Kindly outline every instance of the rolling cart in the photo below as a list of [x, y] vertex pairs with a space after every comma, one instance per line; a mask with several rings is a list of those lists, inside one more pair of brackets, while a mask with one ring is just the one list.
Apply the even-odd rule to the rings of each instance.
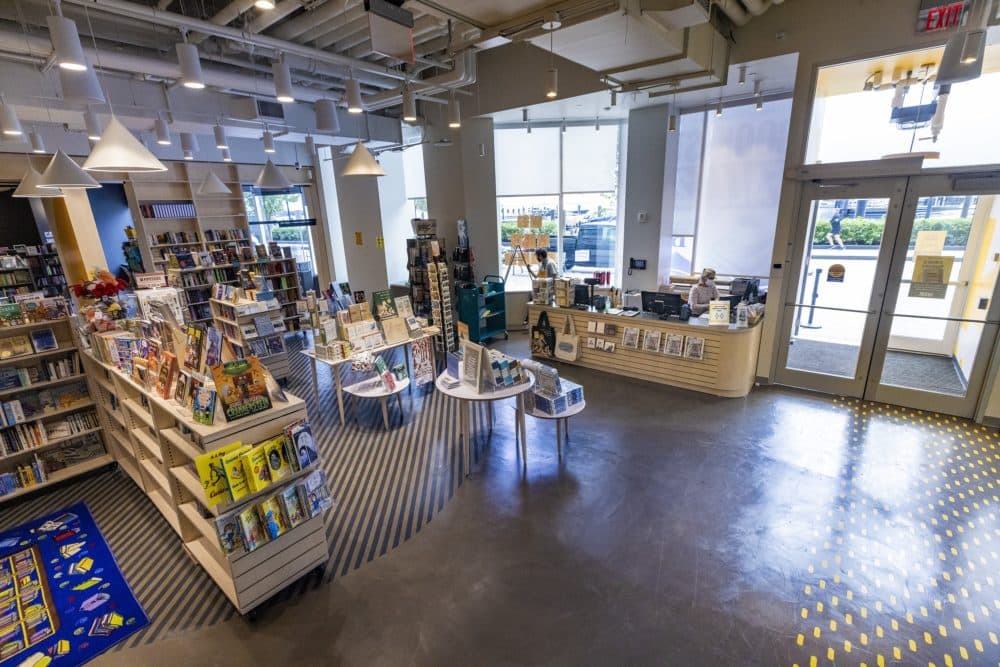
[[488, 275], [482, 284], [457, 288], [458, 296], [458, 310], [459, 320], [469, 326], [469, 337], [472, 342], [481, 343], [486, 340], [497, 338], [502, 334], [505, 339], [509, 337], [506, 329], [505, 280], [498, 275]]

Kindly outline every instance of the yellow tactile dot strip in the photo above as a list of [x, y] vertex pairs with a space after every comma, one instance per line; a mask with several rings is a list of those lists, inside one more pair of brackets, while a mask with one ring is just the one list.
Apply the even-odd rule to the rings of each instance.
[[830, 664], [870, 667], [898, 664], [949, 667], [962, 664], [1000, 666], [1000, 438], [995, 430], [955, 417], [844, 398], [834, 401], [852, 417], [837, 494], [827, 511], [814, 516], [812, 560], [801, 574], [800, 597], [793, 611], [799, 628], [792, 651], [794, 667]]

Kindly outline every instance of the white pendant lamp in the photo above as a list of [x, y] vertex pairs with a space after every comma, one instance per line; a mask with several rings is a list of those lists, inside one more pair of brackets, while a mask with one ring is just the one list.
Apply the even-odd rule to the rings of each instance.
[[361, 114], [364, 110], [364, 105], [361, 93], [360, 82], [352, 77], [346, 81], [346, 88], [347, 108], [349, 113], [354, 114]]
[[342, 172], [342, 176], [385, 176], [384, 170], [366, 146], [359, 140], [356, 144], [353, 152], [347, 161]]
[[257, 9], [263, 10], [267, 11], [275, 8], [275, 3], [271, 0], [255, 0], [254, 5]]
[[449, 121], [448, 124], [449, 128], [456, 129], [461, 128], [461, 115], [460, 104], [453, 91], [448, 106]]
[[14, 108], [0, 97], [0, 132], [6, 136], [19, 136], [23, 134], [23, 130]]
[[45, 148], [43, 137], [34, 128], [29, 133], [29, 138], [33, 153], [41, 154], [47, 152]]
[[338, 134], [341, 129], [335, 101], [328, 98], [318, 99], [314, 104], [314, 110], [316, 118], [316, 129], [320, 132], [334, 134]]
[[262, 136], [263, 149], [265, 153], [272, 154], [276, 152], [273, 135], [270, 131], [265, 129]]
[[264, 167], [256, 180], [255, 185], [262, 190], [279, 190], [292, 187], [292, 183], [288, 180], [279, 168], [274, 164], [272, 160], [268, 159]]
[[558, 69], [554, 67], [546, 71], [546, 77], [545, 94], [547, 98], [552, 99], [556, 98], [558, 95]]
[[17, 198], [47, 198], [62, 197], [63, 195], [59, 189], [38, 187], [42, 176], [30, 163], [28, 168], [21, 180], [18, 186], [11, 196]]
[[183, 154], [183, 159], [188, 161], [193, 160], [195, 154], [199, 148], [196, 137], [192, 133], [186, 132], [181, 132], [180, 135], [181, 143], [181, 147]]
[[277, 101], [283, 103], [291, 103], [295, 101], [293, 90], [292, 80], [289, 66], [282, 55], [278, 60], [272, 63], [272, 73], [274, 78], [275, 92]]
[[223, 162], [232, 162], [232, 158], [230, 152], [228, 148], [223, 148], [225, 149], [221, 149], [222, 157]]
[[171, 135], [169, 127], [166, 121], [163, 117], [158, 117], [155, 122], [155, 127], [154, 127], [157, 140], [157, 144], [167, 146], [171, 145], [172, 143]]
[[42, 188], [82, 189], [100, 188], [100, 184], [61, 149], [56, 153], [42, 174], [38, 186]]
[[219, 150], [228, 149], [228, 142], [225, 129], [221, 124], [217, 124], [214, 128], [215, 145]]
[[176, 44], [176, 51], [181, 72], [180, 79], [184, 87], [192, 89], [201, 89], [205, 88], [199, 54], [196, 45], [185, 42]]
[[316, 148], [315, 141], [312, 135], [310, 134], [305, 137], [305, 149], [308, 155], [312, 157], [316, 157]]
[[165, 166], [113, 115], [112, 115], [100, 139], [83, 166], [84, 170], [103, 172], [154, 172], [167, 171]]
[[[88, 69], [87, 63], [83, 51], [77, 27], [74, 21], [59, 15], [47, 16], [47, 23], [56, 61], [61, 69], [72, 71], [83, 71]], [[59, 6], [57, 2], [57, 13]]]
[[198, 195], [228, 195], [232, 194], [231, 189], [213, 172], [209, 170], [206, 174], [198, 190]]
[[84, 114], [84, 120], [87, 138], [92, 141], [99, 141], [103, 133], [103, 128], [99, 118], [97, 116], [92, 110], [88, 109]]
[[413, 123], [417, 121], [416, 105], [415, 94], [413, 90], [406, 86], [403, 91], [403, 108], [402, 119], [404, 122]]
[[58, 70], [63, 100], [85, 104], [102, 104], [106, 101], [103, 91], [93, 68], [89, 68], [85, 71], [79, 72], [62, 69]]

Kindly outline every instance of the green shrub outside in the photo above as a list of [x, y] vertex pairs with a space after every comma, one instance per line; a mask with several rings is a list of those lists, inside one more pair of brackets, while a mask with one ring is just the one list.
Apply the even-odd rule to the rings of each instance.
[[536, 230], [532, 229], [518, 229], [517, 220], [511, 221], [501, 221], [501, 242], [509, 242], [511, 234], [529, 232], [547, 234], [551, 236], [556, 234], [557, 226], [557, 222], [547, 220], [543, 222], [541, 228]]
[[[849, 218], [842, 221], [841, 228], [841, 239], [845, 245], [879, 245], [884, 227], [884, 222], [853, 218]], [[915, 221], [914, 226], [914, 231], [938, 231], [943, 230], [947, 232], [945, 245], [962, 247], [967, 244], [972, 222], [969, 218], [956, 219], [958, 218], [942, 219], [928, 218]], [[813, 245], [822, 245], [827, 243], [826, 235], [831, 231], [830, 221], [826, 220], [817, 222], [813, 239]]]

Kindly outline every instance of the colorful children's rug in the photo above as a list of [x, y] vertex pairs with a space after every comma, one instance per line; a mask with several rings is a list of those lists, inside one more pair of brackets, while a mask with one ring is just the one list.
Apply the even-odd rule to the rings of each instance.
[[0, 667], [43, 667], [51, 663], [56, 667], [81, 665], [147, 625], [148, 618], [123, 577], [108, 546], [83, 502], [0, 534]]

